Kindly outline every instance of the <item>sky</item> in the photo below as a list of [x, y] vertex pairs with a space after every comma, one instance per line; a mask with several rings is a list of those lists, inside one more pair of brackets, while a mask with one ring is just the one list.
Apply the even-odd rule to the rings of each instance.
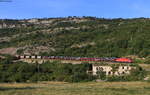
[[45, 18], [58, 17], [77, 16], [92, 16], [102, 18], [133, 18], [144, 17], [149, 18], [150, 16], [150, 0], [13, 0], [10, 2], [2, 2], [2, 0], [0, 0], [0, 18], [3, 19], [7, 19], [5, 18], [12, 19], [19, 19], [38, 18]]

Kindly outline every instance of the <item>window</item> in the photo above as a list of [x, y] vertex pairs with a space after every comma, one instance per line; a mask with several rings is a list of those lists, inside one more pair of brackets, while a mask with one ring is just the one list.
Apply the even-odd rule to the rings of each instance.
[[103, 71], [103, 68], [101, 67], [98, 69], [101, 71]]
[[96, 68], [97, 72], [99, 69], [97, 66]]
[[129, 69], [128, 65], [127, 68], [128, 69]]

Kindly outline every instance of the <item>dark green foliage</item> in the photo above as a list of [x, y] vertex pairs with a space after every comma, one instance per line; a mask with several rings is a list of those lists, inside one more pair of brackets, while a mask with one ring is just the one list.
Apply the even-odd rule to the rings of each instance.
[[[150, 29], [149, 25], [150, 25], [149, 19], [140, 18], [138, 19], [107, 19], [91, 17], [78, 18], [81, 20], [85, 20], [86, 21], [76, 23], [76, 22], [69, 19], [75, 19], [73, 18], [56, 18], [50, 26], [45, 26], [42, 24], [36, 25], [38, 24], [30, 24], [25, 21], [26, 22], [23, 23], [28, 25], [26, 27], [14, 28], [10, 29], [4, 28], [6, 29], [0, 29], [0, 36], [3, 37], [10, 37], [14, 35], [19, 35], [16, 37], [12, 37], [10, 41], [4, 41], [0, 42], [0, 48], [4, 48], [13, 46], [14, 47], [21, 47], [30, 46], [30, 50], [31, 49], [38, 46], [45, 46], [50, 48], [54, 48], [56, 50], [52, 51], [50, 50], [46, 52], [39, 51], [41, 55], [52, 55], [73, 56], [84, 56], [107, 57], [111, 56], [115, 57], [131, 55], [137, 55], [141, 57], [144, 57], [149, 56], [150, 48], [149, 50], [150, 44], [150, 35], [149, 31]], [[3, 20], [8, 24], [15, 23], [15, 21], [18, 25], [19, 21], [17, 20]], [[22, 54], [26, 49], [22, 50], [18, 50], [18, 54]], [[43, 32], [50, 28], [49, 32]], [[96, 43], [93, 45], [89, 44], [92, 42]], [[76, 45], [80, 45], [82, 47], [77, 47]], [[42, 18], [37, 20], [42, 21]], [[52, 20], [50, 19], [44, 19], [47, 20]], [[44, 28], [44, 31], [40, 31], [43, 30]], [[86, 42], [86, 45], [82, 45], [85, 44]], [[78, 29], [73, 29], [76, 28]]]
[[29, 64], [21, 62], [17, 62], [19, 63], [11, 64], [0, 63], [0, 82], [29, 82], [46, 81], [59, 81], [74, 82], [89, 81], [94, 79], [94, 77], [86, 73], [87, 69], [88, 71], [90, 66], [89, 64], [81, 64], [77, 65], [69, 64], [51, 63], [47, 62], [43, 64]]
[[100, 69], [97, 73], [97, 78], [103, 80], [107, 79], [106, 78], [106, 72], [104, 72], [101, 70]]
[[1, 59], [0, 58], [0, 63], [3, 63], [8, 64], [12, 63], [12, 62], [14, 58], [13, 56], [9, 55], [1, 55], [7, 58]]
[[146, 64], [150, 64], [150, 57], [148, 57], [146, 58], [144, 63]]
[[17, 54], [21, 55], [22, 54], [24, 50], [23, 49], [19, 49], [18, 51], [17, 49]]

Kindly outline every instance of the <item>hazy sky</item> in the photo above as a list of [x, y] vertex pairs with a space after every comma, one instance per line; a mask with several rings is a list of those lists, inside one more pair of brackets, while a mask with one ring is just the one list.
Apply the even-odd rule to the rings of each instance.
[[12, 0], [12, 2], [0, 2], [0, 18], [16, 18], [18, 19], [29, 18], [56, 17], [77, 16], [93, 16], [97, 17], [114, 18], [123, 18], [142, 17], [150, 17], [150, 0]]

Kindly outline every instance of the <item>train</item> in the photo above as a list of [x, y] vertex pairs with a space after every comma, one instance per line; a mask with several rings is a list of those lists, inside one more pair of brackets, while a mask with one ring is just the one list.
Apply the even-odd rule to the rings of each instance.
[[87, 61], [91, 62], [89, 61], [96, 62], [110, 62], [125, 63], [133, 63], [133, 60], [130, 58], [124, 58], [110, 57], [94, 57], [96, 58], [92, 57], [75, 57], [61, 56], [28, 56], [22, 55], [24, 56], [17, 56], [18, 59], [44, 59], [59, 60], [65, 60], [80, 61]]

